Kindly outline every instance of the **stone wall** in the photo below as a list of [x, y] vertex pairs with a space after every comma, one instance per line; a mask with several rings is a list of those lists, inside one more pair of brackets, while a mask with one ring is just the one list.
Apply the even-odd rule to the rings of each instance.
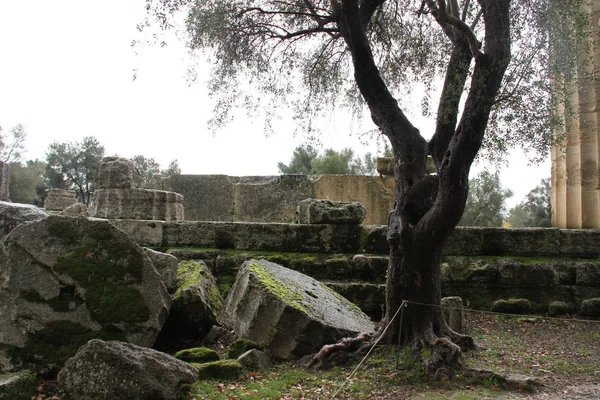
[[157, 189], [177, 192], [184, 196], [185, 220], [190, 221], [268, 222], [282, 222], [289, 223], [295, 221], [295, 211], [301, 201], [308, 198], [326, 199], [337, 201], [353, 201], [362, 203], [367, 209], [365, 224], [387, 224], [387, 217], [393, 205], [393, 178], [385, 178], [374, 176], [332, 175], [311, 176], [303, 175], [291, 175], [252, 177], [240, 177], [220, 175], [177, 175], [159, 180]]
[[[318, 224], [314, 225], [275, 223], [258, 223], [236, 222], [113, 220], [116, 226], [127, 233], [142, 246], [167, 247], [184, 247], [293, 252], [349, 253], [388, 254], [388, 247], [386, 239], [387, 227], [380, 225], [363, 225], [359, 226]], [[591, 258], [600, 257], [600, 230], [584, 230], [549, 228], [527, 228], [517, 229], [458, 227], [450, 237], [444, 251], [444, 255], [485, 256], [558, 257], [572, 257]]]

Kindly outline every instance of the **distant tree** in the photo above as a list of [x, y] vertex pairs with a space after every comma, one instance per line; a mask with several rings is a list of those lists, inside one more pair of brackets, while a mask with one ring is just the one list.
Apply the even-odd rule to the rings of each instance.
[[22, 161], [22, 156], [25, 150], [26, 131], [23, 125], [19, 124], [9, 130], [10, 139], [8, 141], [5, 136], [2, 127], [0, 127], [0, 157], [2, 161], [10, 163]]
[[158, 175], [165, 176], [163, 177], [180, 174], [181, 170], [178, 165], [178, 161], [175, 159], [170, 162], [168, 168], [161, 171], [160, 164], [153, 158], [148, 158], [142, 155], [137, 155], [132, 158], [132, 161], [140, 173], [142, 182], [142, 187], [149, 187], [153, 186], [155, 177]]
[[315, 173], [312, 167], [312, 162], [318, 155], [318, 151], [309, 145], [304, 145], [296, 148], [293, 153], [290, 163], [286, 165], [282, 162], [277, 163], [280, 173], [285, 174], [297, 174], [310, 175]]
[[487, 171], [482, 171], [476, 178], [469, 180], [469, 189], [467, 201], [464, 213], [462, 218], [458, 225], [465, 226], [501, 227], [505, 218], [505, 201], [514, 194], [511, 190], [502, 188], [498, 173], [491, 174]]
[[362, 159], [354, 154], [354, 151], [350, 148], [345, 148], [338, 152], [333, 149], [326, 149], [323, 155], [319, 155], [319, 152], [309, 145], [306, 145], [295, 148], [290, 164], [287, 165], [279, 161], [278, 167], [282, 174], [305, 174], [309, 175], [334, 174], [359, 175], [374, 175], [376, 171], [376, 158], [367, 152]]
[[10, 163], [10, 177], [9, 190], [11, 201], [16, 203], [33, 204], [39, 206], [43, 206], [43, 202], [46, 196], [48, 189], [44, 176], [46, 168], [46, 162], [39, 160], [28, 160], [25, 164], [16, 162]]
[[552, 226], [551, 219], [551, 186], [550, 179], [543, 179], [540, 184], [527, 195], [525, 200], [510, 210], [509, 219], [511, 227], [548, 227]]
[[172, 176], [173, 175], [177, 175], [181, 174], [181, 169], [178, 164], [178, 160], [174, 158], [169, 164], [167, 168], [163, 170], [161, 170], [160, 174], [164, 177]]
[[61, 143], [55, 142], [50, 145], [46, 154], [46, 162], [47, 164], [45, 176], [52, 188], [53, 187], [75, 190], [78, 200], [88, 206], [94, 191], [94, 179], [98, 171], [99, 166], [104, 154], [105, 150], [94, 136], [84, 137], [83, 142], [67, 142]]

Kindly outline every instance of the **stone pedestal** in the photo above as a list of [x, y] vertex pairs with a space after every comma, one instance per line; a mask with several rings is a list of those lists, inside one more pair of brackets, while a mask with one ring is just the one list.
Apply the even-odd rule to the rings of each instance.
[[0, 161], [0, 201], [10, 201], [9, 194], [10, 168], [8, 163]]
[[74, 191], [70, 190], [60, 189], [54, 188], [49, 191], [48, 195], [44, 201], [44, 208], [48, 210], [62, 211], [73, 205], [77, 203], [76, 195]]
[[116, 157], [107, 157], [102, 160], [96, 181], [96, 188], [90, 210], [90, 214], [95, 217], [110, 219], [129, 219], [178, 221], [184, 219], [183, 195], [168, 191], [145, 189], [140, 188], [140, 182], [139, 173], [131, 161], [127, 159]]

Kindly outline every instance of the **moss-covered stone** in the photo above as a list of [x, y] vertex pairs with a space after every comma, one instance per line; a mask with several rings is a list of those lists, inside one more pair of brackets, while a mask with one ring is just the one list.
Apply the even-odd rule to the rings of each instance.
[[593, 298], [582, 301], [580, 309], [580, 314], [586, 316], [596, 318], [600, 318], [600, 298]]
[[30, 369], [46, 377], [54, 377], [67, 359], [73, 356], [79, 348], [90, 340], [96, 338], [107, 340], [126, 340], [124, 335], [121, 331], [104, 329], [99, 331], [94, 331], [74, 322], [64, 320], [49, 322], [45, 328], [29, 335], [23, 348], [12, 348], [7, 352], [18, 368]]
[[565, 315], [570, 313], [573, 312], [574, 308], [573, 306], [565, 302], [561, 301], [553, 301], [549, 303], [548, 308], [548, 314], [552, 317]]
[[0, 374], [0, 400], [29, 400], [35, 397], [37, 393], [37, 389], [39, 382], [35, 374], [29, 371], [22, 371], [17, 373], [5, 374]]
[[261, 285], [289, 305], [306, 314], [308, 313], [306, 306], [303, 301], [302, 295], [301, 295], [294, 290], [285, 285], [268, 271], [266, 269], [255, 262], [252, 262], [249, 267], [250, 271], [256, 275]]
[[218, 361], [200, 364], [194, 363], [189, 364], [198, 370], [199, 375], [199, 379], [221, 379], [234, 380], [240, 377], [243, 372], [242, 366], [236, 360], [224, 360]]
[[20, 291], [20, 297], [25, 300], [31, 302], [48, 304], [54, 311], [61, 312], [66, 312], [75, 310], [77, 306], [83, 303], [81, 297], [76, 294], [74, 286], [64, 286], [60, 288], [59, 295], [50, 299], [46, 300], [34, 289], [24, 289]]
[[215, 361], [219, 361], [220, 357], [218, 353], [214, 350], [204, 347], [200, 347], [196, 348], [188, 349], [178, 351], [175, 355], [176, 358], [186, 362], [195, 363], [205, 363]]
[[493, 303], [491, 309], [493, 312], [513, 314], [529, 314], [532, 310], [532, 304], [529, 300], [525, 299], [508, 299], [506, 300], [498, 300]]
[[[194, 261], [181, 262], [177, 271], [176, 284], [177, 289], [173, 297], [174, 302], [182, 301], [182, 294], [187, 291], [193, 288], [197, 288], [197, 290], [204, 289], [205, 299], [217, 315], [223, 307], [223, 300], [217, 286], [214, 283], [214, 278], [208, 269], [205, 264]], [[204, 281], [208, 281], [206, 285]]]
[[261, 349], [260, 345], [252, 341], [245, 339], [241, 338], [233, 342], [229, 347], [227, 353], [227, 359], [237, 359], [241, 355], [247, 351], [253, 349]]
[[58, 274], [66, 274], [74, 280], [85, 289], [85, 301], [88, 308], [93, 317], [104, 326], [121, 322], [130, 323], [136, 323], [146, 321], [149, 317], [149, 312], [142, 295], [133, 285], [141, 283], [143, 263], [143, 253], [137, 251], [131, 244], [118, 240], [111, 240], [112, 233], [101, 228], [97, 227], [88, 235], [95, 239], [91, 241], [83, 239], [81, 245], [70, 254], [58, 258], [53, 268]]

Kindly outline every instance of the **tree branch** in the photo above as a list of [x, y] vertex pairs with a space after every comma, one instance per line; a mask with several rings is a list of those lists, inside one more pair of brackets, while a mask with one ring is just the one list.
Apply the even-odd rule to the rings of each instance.
[[440, 25], [449, 25], [454, 27], [458, 31], [464, 35], [468, 41], [473, 57], [477, 57], [480, 53], [479, 44], [472, 29], [463, 21], [456, 17], [448, 13], [446, 6], [445, 0], [438, 0], [437, 5], [434, 0], [425, 0], [430, 9], [431, 13]]

